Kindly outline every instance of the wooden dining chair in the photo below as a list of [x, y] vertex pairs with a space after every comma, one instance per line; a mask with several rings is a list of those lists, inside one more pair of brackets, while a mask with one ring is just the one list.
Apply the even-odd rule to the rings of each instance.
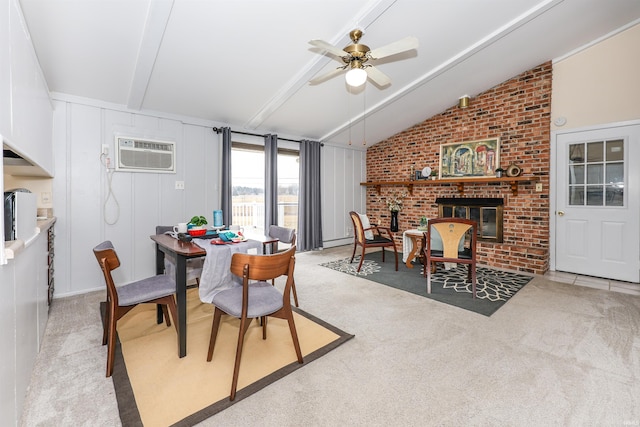
[[[427, 293], [431, 293], [431, 276], [435, 269], [435, 264], [439, 262], [465, 264], [468, 266], [468, 280], [471, 280], [473, 298], [476, 299], [476, 255], [477, 225], [476, 221], [460, 218], [437, 218], [428, 220], [428, 228], [424, 235], [424, 267], [427, 284]], [[431, 249], [432, 233], [438, 233], [442, 242], [442, 249]], [[460, 244], [463, 240], [469, 243]]]
[[177, 311], [174, 296], [176, 290], [175, 283], [168, 275], [158, 275], [115, 287], [111, 272], [120, 266], [120, 262], [111, 241], [106, 241], [93, 248], [94, 254], [103, 272], [107, 288], [107, 298], [105, 318], [103, 324], [103, 345], [107, 344], [108, 351], [106, 377], [112, 376], [115, 353], [115, 340], [117, 321], [139, 304], [144, 303], [159, 304], [163, 306], [167, 327], [172, 326], [168, 315], [169, 311], [177, 331]]
[[[349, 214], [353, 223], [354, 229], [354, 247], [350, 263], [353, 262], [358, 245], [363, 249], [357, 269], [359, 273], [365, 256], [366, 249], [371, 248], [382, 248], [382, 261], [385, 262], [385, 248], [393, 248], [395, 259], [395, 271], [398, 271], [398, 255], [395, 241], [391, 232], [390, 228], [370, 224], [366, 215], [362, 215], [352, 210]], [[363, 223], [363, 218], [366, 223]]]
[[[263, 339], [267, 339], [267, 317], [274, 317], [287, 320], [297, 358], [298, 363], [304, 363], [294, 322], [290, 293], [292, 289], [296, 247], [293, 246], [284, 252], [268, 255], [252, 255], [240, 253], [233, 254], [230, 268], [232, 273], [243, 278], [242, 286], [236, 286], [230, 289], [221, 291], [213, 297], [214, 313], [207, 360], [211, 362], [222, 315], [226, 314], [240, 319], [238, 338], [230, 398], [232, 402], [235, 398], [245, 334], [253, 318], [262, 319], [262, 327]], [[283, 294], [267, 281], [282, 276], [288, 276]]]
[[[186, 275], [187, 284], [191, 283], [192, 287], [194, 281], [196, 286], [199, 286], [200, 278], [202, 274], [204, 262], [204, 258], [192, 258], [186, 260], [187, 266], [187, 277]], [[175, 257], [165, 253], [164, 260], [165, 273], [174, 279], [175, 276], [176, 261]], [[173, 226], [156, 226], [156, 234], [164, 234], [168, 232], [173, 232]]]
[[[274, 225], [269, 226], [268, 236], [272, 238], [276, 238], [280, 242], [287, 244], [291, 246], [295, 246], [296, 242], [296, 234], [295, 229]], [[299, 308], [297, 293], [294, 278], [292, 285], [292, 290], [295, 306]], [[279, 250], [273, 251], [273, 248], [271, 253], [281, 252], [285, 250]], [[276, 280], [272, 280], [272, 284], [274, 284]], [[276, 246], [279, 243], [275, 243]]]

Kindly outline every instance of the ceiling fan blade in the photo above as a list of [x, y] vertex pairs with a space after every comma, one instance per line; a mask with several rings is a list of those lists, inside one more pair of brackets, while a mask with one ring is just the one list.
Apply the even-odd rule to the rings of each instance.
[[369, 78], [379, 86], [385, 86], [391, 83], [391, 79], [385, 74], [373, 66], [370, 65], [366, 67], [366, 71]]
[[373, 59], [379, 59], [399, 53], [409, 50], [418, 48], [418, 38], [410, 36], [395, 42], [379, 48], [370, 51], [369, 56]]
[[330, 79], [343, 72], [345, 68], [343, 67], [339, 67], [329, 72], [315, 78], [309, 81], [310, 84], [315, 85], [313, 84], [318, 84], [326, 81]]
[[339, 57], [347, 56], [349, 54], [343, 50], [339, 48], [334, 46], [329, 43], [322, 40], [312, 40], [308, 42], [313, 46], [320, 48]]

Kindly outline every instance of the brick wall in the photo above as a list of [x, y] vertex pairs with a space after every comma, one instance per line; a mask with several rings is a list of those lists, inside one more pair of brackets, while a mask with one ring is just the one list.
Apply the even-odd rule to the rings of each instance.
[[[397, 244], [402, 248], [402, 230], [416, 228], [421, 216], [437, 217], [436, 197], [504, 197], [504, 243], [478, 242], [478, 262], [490, 266], [539, 274], [547, 272], [549, 263], [549, 180], [550, 154], [550, 122], [552, 71], [551, 62], [546, 62], [471, 99], [469, 108], [461, 109], [455, 106], [367, 149], [367, 181], [409, 181], [411, 167], [419, 171], [427, 165], [436, 170], [439, 166], [440, 144], [455, 142], [472, 141], [500, 137], [500, 163], [504, 168], [513, 162], [520, 167], [524, 176], [538, 176], [543, 186], [543, 192], [535, 192], [535, 183], [520, 183], [517, 196], [513, 195], [508, 183], [488, 183], [466, 184], [462, 196], [453, 183], [425, 186], [414, 185], [413, 192], [404, 199], [404, 207], [399, 216], [400, 231], [396, 235]], [[408, 193], [407, 186], [381, 186], [379, 195], [374, 187], [367, 187], [367, 214], [383, 225], [389, 226], [390, 214], [386, 208], [385, 199], [396, 194]]]

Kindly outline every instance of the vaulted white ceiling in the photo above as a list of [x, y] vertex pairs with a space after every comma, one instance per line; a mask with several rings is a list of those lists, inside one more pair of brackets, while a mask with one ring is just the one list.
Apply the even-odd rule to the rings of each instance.
[[[459, 97], [466, 94], [473, 96], [543, 62], [557, 58], [640, 19], [640, 0], [203, 0], [20, 0], [25, 20], [51, 92], [120, 104], [134, 110], [163, 112], [231, 125], [234, 130], [276, 133], [281, 136], [328, 141], [338, 143], [373, 144], [456, 104]], [[378, 61], [375, 66], [390, 77], [393, 83], [381, 88], [368, 81], [363, 89], [349, 91], [342, 75], [313, 86], [307, 81], [342, 65], [307, 43], [313, 39], [323, 39], [341, 48], [351, 43], [347, 33], [357, 27], [365, 32], [361, 42], [374, 49], [411, 35], [419, 39], [418, 49]]]

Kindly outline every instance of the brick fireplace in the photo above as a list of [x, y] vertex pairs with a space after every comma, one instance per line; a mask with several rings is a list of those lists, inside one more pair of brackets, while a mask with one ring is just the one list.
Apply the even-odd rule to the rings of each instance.
[[409, 181], [412, 172], [428, 166], [435, 170], [439, 168], [440, 145], [455, 142], [472, 141], [500, 137], [500, 165], [504, 168], [513, 163], [522, 169], [522, 175], [536, 177], [544, 190], [536, 191], [534, 182], [520, 184], [516, 194], [506, 183], [492, 182], [465, 183], [463, 191], [454, 183], [436, 180], [428, 185], [386, 185], [379, 188], [366, 186], [366, 212], [384, 225], [389, 226], [390, 216], [385, 204], [387, 198], [404, 194], [404, 206], [399, 216], [399, 232], [395, 234], [397, 241], [402, 248], [402, 230], [417, 228], [421, 215], [431, 218], [440, 216], [440, 207], [436, 200], [441, 198], [456, 199], [502, 199], [502, 239], [484, 239], [478, 242], [478, 263], [511, 270], [542, 274], [549, 269], [549, 187], [550, 147], [550, 104], [552, 77], [552, 64], [548, 62], [521, 74], [471, 98], [469, 108], [461, 109], [456, 105], [402, 132], [367, 148], [367, 181]]

